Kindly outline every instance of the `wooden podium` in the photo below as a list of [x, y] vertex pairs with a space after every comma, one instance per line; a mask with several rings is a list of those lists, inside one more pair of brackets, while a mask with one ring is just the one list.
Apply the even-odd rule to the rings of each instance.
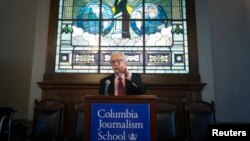
[[105, 140], [124, 140], [131, 141], [129, 140], [146, 141], [156, 141], [157, 136], [156, 133], [156, 125], [157, 97], [153, 95], [142, 95], [120, 96], [96, 96], [90, 95], [92, 96], [85, 96], [85, 103], [84, 126], [84, 141]]

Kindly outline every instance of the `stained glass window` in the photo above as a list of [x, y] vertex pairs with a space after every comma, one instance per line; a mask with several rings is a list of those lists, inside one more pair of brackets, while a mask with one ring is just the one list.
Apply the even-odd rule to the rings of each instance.
[[187, 27], [186, 8], [186, 0], [59, 0], [59, 5], [57, 33], [56, 52], [55, 72], [60, 73], [113, 73], [109, 60], [110, 56], [113, 51], [121, 51], [127, 56], [128, 68], [133, 72], [145, 74], [185, 74], [189, 73], [189, 63]]

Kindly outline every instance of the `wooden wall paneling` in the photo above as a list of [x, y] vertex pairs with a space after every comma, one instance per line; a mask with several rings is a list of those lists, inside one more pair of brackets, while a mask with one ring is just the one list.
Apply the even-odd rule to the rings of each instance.
[[[97, 84], [81, 83], [75, 84], [77, 83], [56, 83], [38, 82], [42, 90], [42, 99], [46, 99], [50, 98], [62, 100], [66, 103], [67, 107], [65, 115], [65, 119], [64, 132], [65, 138], [71, 138], [73, 135], [74, 122], [75, 116], [75, 104], [80, 101], [83, 100], [86, 95], [98, 95], [99, 85]], [[205, 84], [197, 85], [147, 85], [147, 90], [146, 95], [156, 95], [160, 99], [176, 102], [178, 107], [177, 112], [177, 131], [180, 136], [184, 137], [186, 136], [185, 115], [183, 107], [185, 103], [192, 101], [201, 99], [201, 91]]]

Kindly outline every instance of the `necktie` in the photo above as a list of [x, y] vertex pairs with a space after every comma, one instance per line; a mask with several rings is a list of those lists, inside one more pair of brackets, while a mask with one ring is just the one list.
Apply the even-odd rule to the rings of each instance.
[[125, 88], [122, 82], [122, 78], [120, 77], [117, 79], [119, 80], [118, 85], [118, 96], [125, 96]]

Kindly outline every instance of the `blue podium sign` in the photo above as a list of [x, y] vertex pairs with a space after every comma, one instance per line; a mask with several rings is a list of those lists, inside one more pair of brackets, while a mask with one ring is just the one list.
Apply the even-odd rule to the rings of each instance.
[[91, 108], [91, 141], [113, 141], [111, 140], [118, 141], [150, 141], [150, 104], [137, 104], [131, 103], [127, 104], [111, 103], [92, 103]]

